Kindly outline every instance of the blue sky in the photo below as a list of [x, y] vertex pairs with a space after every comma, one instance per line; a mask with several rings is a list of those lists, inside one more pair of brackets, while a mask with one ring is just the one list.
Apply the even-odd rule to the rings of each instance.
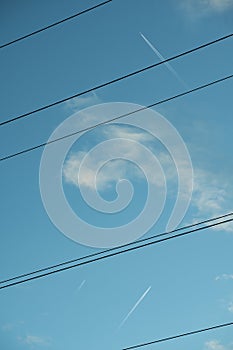
[[[2, 349], [90, 349], [113, 350], [186, 331], [233, 320], [233, 267], [232, 260], [233, 226], [230, 224], [164, 243], [10, 288], [1, 290], [0, 307], [0, 344]], [[227, 0], [182, 0], [152, 1], [116, 0], [109, 4], [55, 28], [1, 50], [1, 101], [0, 108], [2, 121], [159, 61], [156, 49], [165, 58], [232, 32], [233, 1]], [[118, 188], [123, 205], [133, 195], [129, 205], [117, 213], [103, 213], [89, 207], [80, 196], [84, 192], [93, 203], [92, 167], [102, 166], [100, 159], [113, 154], [116, 150], [142, 164], [147, 178], [156, 194], [154, 204], [158, 204], [163, 188], [157, 173], [154, 181], [152, 163], [135, 147], [135, 142], [153, 153], [163, 169], [167, 185], [166, 201], [161, 215], [145, 235], [160, 233], [165, 230], [177, 197], [178, 185], [175, 165], [165, 146], [142, 129], [131, 125], [118, 124], [102, 126], [83, 135], [72, 146], [66, 157], [60, 174], [66, 199], [75, 213], [95, 227], [113, 228], [124, 224], [138, 216], [146, 202], [148, 188], [143, 172], [128, 160], [112, 160], [100, 169], [97, 179], [99, 194], [114, 208]], [[190, 206], [180, 225], [188, 224], [232, 211], [232, 109], [232, 79], [223, 83], [159, 106], [153, 109], [173, 125], [182, 137], [191, 157], [194, 175], [194, 188]], [[171, 63], [169, 67], [164, 65], [29, 117], [0, 128], [1, 157], [47, 140], [57, 127], [73, 114], [100, 104], [119, 103], [145, 105], [184, 91], [185, 86], [192, 88], [232, 73], [232, 38]], [[51, 221], [43, 205], [39, 183], [39, 170], [43, 149], [1, 162], [1, 215], [0, 280], [29, 271], [98, 251], [97, 248], [82, 245], [66, 237]], [[1, 1], [0, 27], [2, 44], [95, 4], [92, 0], [84, 2], [52, 0], [36, 2]], [[170, 342], [171, 349], [229, 350], [233, 348], [232, 328], [228, 328]], [[78, 184], [76, 174], [83, 156], [90, 154], [90, 149], [109, 140], [109, 146], [90, 159]], [[123, 177], [131, 181], [134, 191], [129, 193], [130, 187], [116, 187], [117, 180]], [[93, 121], [97, 114], [84, 111], [83, 116]], [[110, 140], [121, 138], [116, 147]], [[140, 33], [147, 39], [156, 50], [151, 48]], [[152, 126], [145, 119], [145, 128]], [[159, 348], [167, 348], [167, 344], [160, 344]], [[53, 187], [51, 178], [47, 188]], [[55, 202], [54, 211], [60, 211]], [[146, 348], [156, 349], [156, 345]]]

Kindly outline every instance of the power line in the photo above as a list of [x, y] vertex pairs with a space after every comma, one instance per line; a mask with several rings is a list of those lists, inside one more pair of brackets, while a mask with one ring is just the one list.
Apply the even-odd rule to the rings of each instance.
[[231, 34], [224, 36], [196, 47], [189, 50], [176, 55], [164, 60], [148, 66], [114, 79], [110, 81], [106, 82], [83, 91], [62, 99], [56, 101], [38, 108], [26, 113], [17, 116], [4, 121], [0, 123], [0, 126], [17, 121], [18, 120], [29, 116], [38, 112], [42, 111], [60, 104], [74, 98], [79, 97], [83, 95], [94, 91], [120, 81], [146, 71], [155, 67], [179, 58], [199, 50], [227, 39], [233, 36], [233, 32]]
[[[60, 272], [68, 270], [73, 268], [78, 267], [102, 260], [108, 258], [119, 255], [124, 253], [129, 252], [145, 247], [167, 241], [171, 239], [186, 236], [192, 233], [203, 230], [233, 221], [233, 217], [232, 219], [223, 220], [216, 223], [213, 223], [209, 225], [203, 226], [177, 234], [172, 236], [161, 238], [157, 240], [150, 242], [145, 243], [129, 248], [114, 252], [98, 257], [90, 259], [89, 260], [80, 262], [70, 266], [66, 266], [59, 269], [34, 276], [26, 278], [21, 280], [6, 284], [4, 286], [0, 286], [0, 289], [4, 289], [9, 287], [37, 279], [50, 275]], [[166, 233], [164, 235], [168, 234], [170, 233]], [[83, 258], [85, 257], [81, 258], [79, 259], [85, 259]], [[120, 248], [116, 248], [114, 249], [118, 249]], [[134, 243], [137, 244], [137, 242]]]
[[185, 333], [183, 333], [176, 335], [164, 338], [145, 343], [139, 344], [125, 348], [121, 349], [124, 350], [130, 350], [139, 348], [154, 344], [172, 340], [179, 338], [197, 334], [217, 329], [226, 327], [231, 326], [233, 325], [233, 322], [229, 322], [229, 323], [220, 324], [210, 327], [196, 330]]
[[123, 248], [128, 247], [132, 245], [138, 244], [156, 238], [168, 235], [179, 231], [188, 229], [214, 221], [222, 219], [233, 215], [233, 211], [220, 216], [211, 218], [209, 219], [181, 227], [171, 231], [162, 233], [138, 240], [134, 242], [129, 243], [116, 247], [100, 251], [100, 252], [95, 253], [84, 256], [74, 259], [67, 261], [54, 265], [36, 270], [32, 271], [33, 272], [26, 273], [0, 281], [0, 284], [6, 283], [11, 281], [32, 275], [42, 272], [46, 271], [62, 266], [70, 264], [75, 262], [94, 257], [100, 255]]
[[34, 35], [42, 32], [51, 28], [59, 25], [65, 22], [75, 18], [81, 15], [91, 11], [112, 1], [113, 0], [108, 0], [93, 6], [82, 11], [58, 21], [40, 29], [32, 32], [23, 36], [13, 40], [4, 44], [0, 45], [0, 49], [1, 49], [16, 43], [17, 42], [21, 41]]
[[148, 108], [154, 107], [160, 104], [162, 104], [175, 99], [189, 94], [208, 87], [222, 82], [227, 80], [233, 78], [233, 74], [224, 77], [217, 80], [212, 81], [208, 83], [197, 87], [179, 94], [175, 95], [151, 104], [145, 107], [140, 108], [133, 111], [113, 118], [106, 121], [101, 122], [94, 125], [74, 132], [53, 140], [39, 144], [37, 145], [6, 156], [0, 158], [0, 162], [3, 161], [7, 160], [20, 155], [30, 152], [45, 146], [62, 140], [73, 136], [77, 134], [91, 130], [95, 128], [120, 119], [122, 118], [133, 114], [147, 109]]

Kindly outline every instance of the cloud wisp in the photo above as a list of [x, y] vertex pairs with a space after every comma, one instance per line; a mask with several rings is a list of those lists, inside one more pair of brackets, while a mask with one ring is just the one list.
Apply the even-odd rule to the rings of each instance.
[[[96, 187], [101, 190], [110, 188], [112, 182], [117, 182], [121, 179], [127, 178], [130, 175], [140, 181], [143, 177], [143, 173], [135, 166], [133, 168], [131, 163], [123, 160], [124, 159], [136, 159], [138, 163], [142, 165], [144, 170], [147, 175], [150, 182], [160, 187], [162, 185], [160, 177], [153, 174], [154, 169], [150, 162], [145, 157], [143, 148], [135, 147], [135, 144], [123, 141], [125, 140], [132, 140], [139, 143], [143, 143], [150, 146], [154, 138], [146, 132], [133, 130], [131, 128], [119, 126], [111, 126], [103, 130], [103, 135], [98, 135], [108, 140], [114, 139], [119, 141], [111, 144], [104, 148], [103, 152], [92, 154], [84, 150], [71, 154], [64, 164], [63, 171], [63, 176], [65, 181], [78, 187], [84, 187], [95, 191]], [[160, 152], [157, 156], [161, 163], [168, 169], [171, 160], [167, 158], [164, 152]], [[125, 156], [108, 162], [103, 168], [103, 156], [110, 159], [112, 154], [116, 151], [116, 147], [118, 153]], [[83, 167], [82, 174], [78, 176], [81, 165]], [[84, 163], [83, 161], [88, 154], [88, 160]]]
[[[178, 74], [171, 65], [167, 62], [164, 63], [164, 64], [167, 68], [175, 77], [187, 90], [188, 88], [187, 84], [184, 81]], [[140, 34], [143, 39], [153, 51], [158, 57], [161, 61], [164, 61], [165, 59], [162, 55], [152, 44], [140, 31]]]
[[194, 17], [200, 17], [208, 15], [212, 13], [218, 13], [220, 14], [224, 12], [233, 8], [233, 1], [231, 0], [181, 0], [180, 3], [181, 6], [189, 16]]
[[71, 100], [66, 101], [65, 106], [65, 108], [71, 111], [72, 112], [76, 112], [84, 108], [97, 104], [101, 102], [99, 98], [95, 92], [94, 91], [89, 94], [85, 96], [78, 97], [70, 99]]
[[216, 276], [215, 280], [217, 281], [220, 280], [233, 280], [233, 274], [224, 274]]
[[15, 326], [13, 323], [7, 323], [5, 324], [1, 327], [1, 330], [4, 332], [9, 332], [13, 330]]
[[225, 346], [220, 343], [220, 342], [216, 340], [212, 340], [205, 343], [205, 345], [206, 349], [209, 350], [227, 350]]
[[150, 290], [151, 289], [151, 285], [150, 287], [148, 287], [146, 291], [143, 294], [138, 300], [128, 313], [125, 317], [120, 324], [118, 328], [118, 330], [122, 327], [131, 315], [143, 300], [146, 296]]
[[[223, 182], [223, 180], [218, 178], [216, 175], [208, 171], [201, 169], [196, 169], [194, 176], [194, 188], [192, 200], [191, 204], [197, 213], [194, 221], [199, 221], [205, 218], [210, 217], [214, 217], [219, 216], [227, 212], [232, 212], [232, 206], [231, 199], [232, 187], [231, 183]], [[221, 230], [227, 232], [233, 232], [233, 225], [231, 221], [222, 225], [212, 228], [216, 230]]]
[[17, 339], [21, 342], [20, 343], [27, 345], [31, 347], [37, 346], [41, 346], [46, 347], [50, 345], [50, 343], [49, 339], [40, 336], [32, 335], [28, 335], [24, 337], [20, 337]]
[[233, 302], [230, 302], [228, 306], [228, 310], [229, 312], [233, 313]]
[[[103, 165], [102, 158], [110, 158], [111, 154], [115, 152], [116, 143], [112, 143], [103, 149], [103, 151], [96, 154], [89, 153], [89, 151], [84, 149], [73, 153], [66, 160], [63, 167], [63, 177], [66, 183], [73, 185], [79, 188], [84, 188], [91, 191], [102, 190], [108, 190], [122, 179], [131, 177], [139, 181], [143, 180], [144, 174], [137, 167], [122, 159], [116, 159]], [[156, 185], [158, 191], [163, 185], [160, 176], [154, 176], [154, 171], [152, 165], [145, 157], [142, 149], [136, 148], [134, 144], [125, 143], [123, 140], [131, 140], [146, 145], [156, 156], [163, 169], [167, 183], [173, 186], [177, 178], [177, 171], [170, 156], [165, 150], [159, 149], [152, 135], [141, 130], [119, 125], [111, 125], [101, 131], [96, 137], [105, 140], [118, 139], [117, 148], [119, 154], [123, 154], [126, 158], [137, 160], [137, 163], [142, 164], [145, 172], [151, 184]], [[204, 169], [196, 168], [194, 175], [194, 187], [191, 205], [195, 212], [194, 222], [211, 217], [215, 217], [232, 210], [231, 203], [231, 195], [232, 191], [231, 184], [219, 178], [214, 174]], [[179, 164], [179, 170], [183, 175], [183, 181], [187, 181], [187, 187], [190, 179], [186, 170], [186, 164]], [[226, 232], [233, 232], [233, 224], [230, 222], [215, 228], [217, 230], [222, 230]], [[88, 161], [82, 162], [86, 157], [88, 154]], [[79, 172], [82, 165], [82, 173]], [[173, 192], [169, 192], [170, 197]], [[185, 196], [185, 192], [181, 195]]]

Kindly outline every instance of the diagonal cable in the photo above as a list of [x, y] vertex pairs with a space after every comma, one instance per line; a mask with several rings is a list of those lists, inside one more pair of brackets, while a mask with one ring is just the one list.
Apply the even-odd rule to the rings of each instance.
[[218, 329], [231, 326], [233, 325], [233, 322], [229, 322], [229, 323], [220, 324], [206, 328], [204, 328], [192, 331], [185, 333], [178, 334], [173, 336], [167, 337], [145, 343], [143, 343], [128, 347], [121, 349], [124, 350], [131, 350], [140, 348], [155, 344], [163, 342], [169, 341], [183, 337], [189, 336], [192, 335]]
[[11, 41], [4, 44], [0, 45], [0, 49], [1, 49], [14, 44], [25, 39], [35, 35], [51, 28], [59, 25], [65, 22], [75, 18], [81, 15], [91, 11], [112, 1], [113, 0], [108, 0], [93, 6], [82, 11], [65, 18], [61, 20], [44, 27], [40, 29], [27, 34], [23, 36], [17, 38]]
[[38, 108], [14, 117], [8, 119], [0, 122], [0, 126], [11, 123], [16, 121], [27, 117], [36, 113], [58, 105], [69, 100], [83, 95], [94, 91], [112, 84], [118, 82], [146, 71], [163, 64], [179, 58], [212, 45], [232, 37], [233, 33], [227, 35], [193, 48], [173, 56], [164, 60], [148, 66], [127, 74], [101, 84], [97, 85], [93, 87], [65, 98], [56, 101]]
[[[128, 252], [129, 252], [152, 245], [164, 242], [169, 240], [178, 238], [189, 235], [193, 233], [223, 224], [228, 223], [233, 221], [233, 218], [224, 220], [213, 223], [180, 233], [167, 237], [165, 237], [154, 240], [131, 247], [120, 250], [118, 250], [120, 247], [113, 248], [117, 250], [104, 255], [97, 257], [68, 266], [62, 267], [56, 270], [50, 271], [30, 277], [17, 281], [6, 284], [0, 287], [0, 289], [4, 289], [9, 287], [27, 282], [47, 276], [60, 272], [62, 272], [73, 268], [78, 267], [102, 260], [115, 256]], [[163, 233], [162, 236], [171, 234], [169, 233]], [[133, 242], [136, 244], [139, 242]], [[84, 257], [79, 260], [86, 258]], [[225, 215], [230, 215], [229, 213]], [[158, 234], [157, 238], [160, 236]], [[103, 252], [98, 253], [102, 254]]]
[[206, 88], [213, 85], [218, 84], [222, 82], [230, 79], [233, 78], [233, 74], [224, 77], [217, 80], [212, 81], [208, 83], [197, 87], [179, 94], [175, 95], [151, 104], [147, 106], [140, 108], [128, 113], [112, 118], [106, 121], [101, 122], [94, 125], [74, 132], [63, 136], [59, 138], [46, 142], [37, 145], [6, 156], [0, 158], [0, 162], [3, 161], [10, 159], [15, 157], [35, 150], [45, 146], [62, 140], [71, 137], [75, 135], [95, 128], [99, 126], [107, 124], [133, 114], [156, 106], [170, 101], [189, 94]]

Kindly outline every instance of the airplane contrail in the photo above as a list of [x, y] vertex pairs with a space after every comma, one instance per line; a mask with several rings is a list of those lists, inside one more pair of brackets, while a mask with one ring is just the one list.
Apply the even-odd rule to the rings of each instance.
[[84, 284], [85, 284], [86, 280], [83, 280], [79, 286], [77, 290], [80, 291]]
[[130, 316], [135, 310], [137, 307], [142, 301], [150, 290], [151, 289], [151, 285], [143, 294], [135, 304], [123, 320], [120, 324], [118, 328], [119, 329], [121, 328]]
[[[168, 62], [165, 62], [164, 65], [166, 65], [167, 69], [174, 75], [185, 88], [188, 88], [187, 84], [184, 81], [173, 68]], [[159, 58], [162, 61], [166, 60], [165, 59], [161, 54], [151, 43], [140, 31], [141, 38], [142, 37], [144, 40], [155, 53]]]

